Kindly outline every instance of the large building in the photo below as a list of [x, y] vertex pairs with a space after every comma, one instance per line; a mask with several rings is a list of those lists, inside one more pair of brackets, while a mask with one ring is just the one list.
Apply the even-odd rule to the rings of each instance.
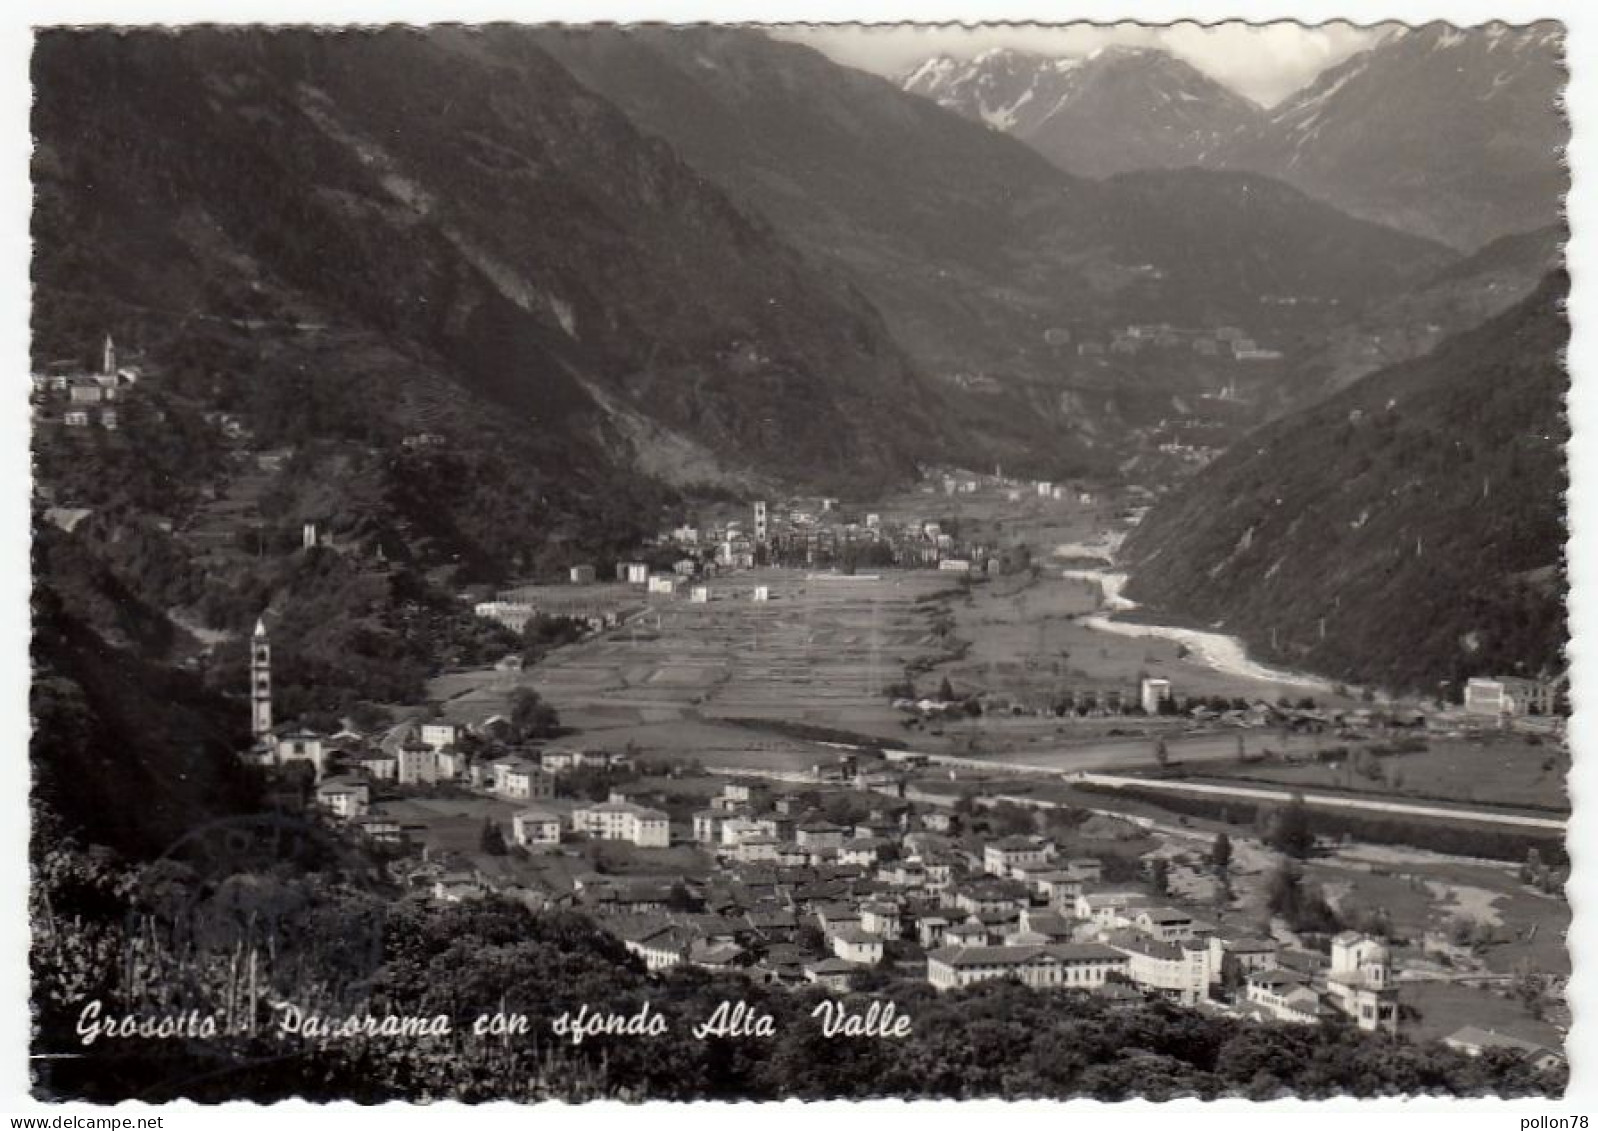
[[1164, 942], [1127, 932], [1116, 932], [1108, 944], [1128, 957], [1127, 978], [1140, 988], [1184, 1005], [1192, 1006], [1207, 998], [1211, 981], [1211, 951], [1206, 941], [1189, 939], [1178, 943]]
[[952, 946], [940, 948], [928, 954], [928, 980], [934, 988], [941, 990], [963, 987], [987, 981], [1013, 977], [1030, 986], [1098, 989], [1113, 977], [1125, 977], [1130, 961], [1126, 954], [1106, 945], [1090, 942], [1039, 946]]
[[1391, 954], [1386, 944], [1377, 939], [1346, 930], [1332, 940], [1330, 969], [1327, 974], [1327, 989], [1332, 1002], [1362, 1030], [1396, 1032], [1398, 1028], [1398, 988], [1393, 976]]
[[396, 751], [396, 780], [401, 785], [432, 784], [439, 780], [437, 751], [420, 743], [406, 743]]
[[458, 740], [459, 729], [455, 724], [440, 720], [422, 723], [419, 732], [419, 741], [424, 745], [436, 751], [452, 745]]
[[1491, 678], [1479, 677], [1468, 680], [1464, 693], [1464, 708], [1467, 714], [1482, 717], [1497, 718], [1553, 715], [1559, 712], [1559, 690], [1562, 680], [1536, 680], [1510, 676], [1501, 676]]
[[561, 837], [561, 823], [558, 815], [547, 810], [536, 808], [529, 808], [517, 812], [512, 819], [513, 839], [516, 844], [531, 847], [559, 845]]
[[475, 615], [487, 619], [493, 620], [514, 632], [522, 632], [537, 611], [531, 603], [514, 601], [495, 600], [479, 603], [473, 607]]
[[665, 848], [670, 846], [669, 817], [665, 812], [626, 802], [605, 802], [574, 810], [572, 814], [574, 829], [600, 839], [627, 841], [637, 846]]
[[492, 765], [493, 775], [493, 791], [505, 797], [520, 800], [544, 800], [553, 797], [553, 777], [545, 772], [538, 762], [516, 755], [511, 755], [495, 761]]

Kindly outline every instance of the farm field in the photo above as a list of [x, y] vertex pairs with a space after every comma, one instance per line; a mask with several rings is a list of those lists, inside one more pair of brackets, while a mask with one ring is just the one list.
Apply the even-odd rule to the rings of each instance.
[[1556, 1049], [1564, 1048], [1564, 1038], [1553, 1025], [1529, 1015], [1522, 1004], [1479, 988], [1446, 982], [1407, 982], [1402, 984], [1402, 1000], [1419, 1011], [1421, 1018], [1406, 1028], [1406, 1035], [1416, 1042], [1445, 1037], [1462, 1027], [1470, 1025], [1541, 1044]]
[[[936, 752], [1032, 756], [1043, 751], [1067, 768], [1115, 768], [1148, 760], [1133, 744], [1109, 749], [1087, 760], [1056, 747], [1142, 724], [1151, 734], [1166, 727], [1156, 720], [1056, 718], [1045, 709], [1066, 689], [1134, 693], [1141, 673], [1168, 677], [1177, 693], [1276, 698], [1290, 689], [1206, 668], [1168, 640], [1099, 633], [1076, 619], [1100, 607], [1096, 585], [1063, 577], [1053, 549], [1098, 538], [1119, 522], [1105, 510], [1066, 503], [917, 494], [894, 498], [881, 507], [887, 517], [898, 511], [992, 531], [994, 545], [1028, 544], [1041, 574], [998, 577], [960, 595], [954, 575], [934, 570], [891, 570], [851, 577], [772, 567], [709, 580], [708, 603], [611, 584], [555, 589], [556, 595], [617, 608], [640, 604], [621, 627], [559, 650], [527, 672], [471, 671], [442, 675], [428, 689], [452, 719], [468, 724], [506, 711], [517, 688], [531, 686], [555, 706], [579, 740], [697, 758], [705, 764], [801, 770], [836, 756], [815, 744], [723, 725], [727, 720], [786, 722], [823, 726]], [[1018, 710], [910, 724], [884, 694], [913, 664], [918, 694], [934, 694], [946, 676], [959, 695], [981, 690], [1008, 697]], [[1209, 758], [1233, 754], [1237, 738], [1228, 736], [1185, 745], [1182, 757]], [[768, 588], [770, 601], [753, 601], [756, 586]]]
[[[491, 795], [463, 794], [447, 796], [406, 795], [382, 800], [384, 814], [411, 828], [431, 855], [464, 858], [487, 876], [523, 882], [537, 879], [568, 891], [576, 878], [595, 875], [594, 857], [603, 857], [605, 875], [643, 877], [705, 876], [710, 872], [711, 860], [697, 847], [681, 843], [667, 849], [641, 849], [624, 842], [595, 841], [565, 845], [560, 852], [535, 852], [525, 859], [512, 855], [492, 855], [481, 851], [484, 819], [493, 820], [509, 840], [513, 815], [530, 804], [565, 815], [585, 802], [568, 798], [545, 799], [534, 803], [510, 801]], [[707, 786], [714, 779], [701, 779], [699, 783]]]
[[1097, 631], [1082, 619], [1101, 610], [1100, 590], [1096, 582], [1061, 576], [1061, 568], [1044, 547], [1033, 558], [1043, 569], [1037, 580], [1008, 576], [975, 588], [969, 600], [953, 602], [957, 635], [973, 644], [963, 659], [939, 668], [959, 687], [970, 685], [1014, 696], [1030, 705], [1047, 706], [1060, 692], [1121, 690], [1135, 692], [1142, 675], [1169, 679], [1176, 695], [1276, 700], [1283, 695], [1300, 698], [1305, 688], [1259, 680], [1215, 670], [1185, 655], [1177, 642], [1153, 636], [1137, 637]]
[[[1525, 735], [1491, 734], [1479, 739], [1429, 738], [1426, 751], [1385, 756], [1379, 761], [1384, 776], [1378, 780], [1353, 771], [1351, 764], [1271, 763], [1205, 767], [1207, 776], [1376, 794], [1396, 799], [1425, 798], [1569, 812], [1570, 806], [1566, 783], [1570, 757], [1553, 742], [1530, 743]], [[1344, 745], [1334, 739], [1321, 739], [1321, 746]]]
[[[406, 826], [424, 826], [423, 842], [432, 853], [476, 854], [480, 851], [482, 828], [486, 818], [499, 824], [508, 836], [513, 815], [533, 803], [512, 801], [488, 795], [462, 793], [448, 796], [429, 796], [413, 794], [383, 799], [381, 803], [384, 814]], [[566, 799], [537, 801], [538, 807], [566, 813], [574, 806]]]
[[[953, 587], [951, 575], [934, 571], [886, 571], [878, 578], [811, 575], [802, 570], [765, 569], [711, 581], [711, 601], [698, 605], [681, 596], [653, 596], [648, 608], [621, 627], [557, 651], [528, 672], [458, 672], [433, 681], [430, 691], [454, 721], [473, 722], [505, 711], [516, 688], [530, 685], [555, 706], [578, 740], [619, 747], [631, 741], [651, 754], [677, 754], [710, 764], [802, 769], [837, 755], [814, 743], [726, 724], [726, 720], [769, 720], [807, 723], [887, 738], [903, 734], [899, 719], [882, 692], [913, 659], [940, 653], [943, 645], [930, 624], [934, 602], [921, 599]], [[756, 585], [769, 588], [770, 601], [752, 600]]]

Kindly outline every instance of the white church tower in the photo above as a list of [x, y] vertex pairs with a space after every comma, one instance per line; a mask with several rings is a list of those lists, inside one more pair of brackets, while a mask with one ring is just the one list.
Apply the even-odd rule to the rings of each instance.
[[252, 713], [252, 733], [258, 744], [267, 743], [271, 741], [273, 721], [272, 716], [270, 646], [263, 619], [259, 619], [252, 640], [250, 668]]

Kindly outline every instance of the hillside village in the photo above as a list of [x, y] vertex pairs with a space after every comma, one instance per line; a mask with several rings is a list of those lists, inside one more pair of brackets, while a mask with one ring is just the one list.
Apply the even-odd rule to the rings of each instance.
[[[1405, 1032], [1407, 980], [1438, 977], [1439, 961], [1493, 981], [1477, 957], [1448, 937], [1411, 940], [1400, 952], [1382, 932], [1294, 930], [1234, 892], [1231, 846], [1194, 854], [1106, 797], [1097, 808], [1019, 808], [981, 784], [983, 762], [870, 747], [828, 753], [807, 770], [745, 775], [639, 749], [613, 751], [562, 741], [508, 712], [467, 724], [423, 711], [381, 732], [320, 734], [274, 722], [271, 704], [272, 641], [263, 621], [251, 645], [255, 743], [249, 758], [280, 779], [279, 804], [310, 804], [384, 860], [395, 883], [415, 899], [448, 905], [502, 896], [539, 910], [572, 909], [589, 915], [653, 973], [684, 967], [791, 987], [868, 988], [884, 977], [915, 978], [940, 991], [1006, 978], [1037, 988], [1077, 989], [1130, 1005], [1155, 997], [1225, 1016], [1297, 1024], [1348, 1022], [1366, 1031]], [[520, 632], [538, 617], [572, 620], [580, 636], [624, 635], [663, 603], [763, 602], [771, 596], [743, 576], [785, 552], [803, 569], [859, 564], [954, 573], [964, 586], [1003, 578], [1007, 564], [993, 545], [958, 541], [932, 523], [857, 519], [829, 498], [779, 507], [756, 503], [751, 518], [664, 531], [650, 553], [615, 565], [616, 583], [598, 581], [594, 566], [571, 567], [569, 581], [519, 589], [476, 604], [475, 614]], [[1471, 680], [1460, 704], [1235, 700], [1186, 695], [1167, 678], [1148, 676], [1124, 691], [1074, 692], [1050, 710], [1086, 721], [1123, 718], [1146, 725], [1227, 728], [1280, 733], [1330, 733], [1368, 743], [1392, 734], [1497, 732], [1560, 736], [1564, 685], [1509, 676]], [[951, 470], [930, 474], [924, 491], [945, 498], [985, 491], [1030, 501], [1093, 503], [1087, 488]], [[1504, 1047], [1553, 1069], [1562, 1057], [1537, 1041], [1462, 1026], [1445, 1039], [1472, 1052]], [[908, 718], [935, 718], [963, 704], [937, 696], [892, 701]], [[938, 791], [940, 778], [974, 782], [962, 792]], [[523, 658], [511, 655], [498, 667], [518, 679]], [[978, 710], [997, 711], [998, 698], [983, 695]], [[1106, 840], [1081, 839], [1084, 821]], [[1251, 887], [1268, 878], [1256, 861]]]
[[[1225, 1015], [1297, 1025], [1343, 1020], [1362, 1029], [1395, 1033], [1404, 1029], [1404, 978], [1414, 959], [1398, 960], [1385, 938], [1346, 929], [1320, 942], [1267, 926], [1220, 900], [1196, 908], [1178, 874], [1228, 881], [1225, 853], [1206, 858], [1083, 854], [1071, 848], [1075, 834], [995, 833], [983, 810], [904, 800], [907, 775], [857, 766], [854, 781], [828, 785], [819, 767], [813, 784], [725, 778], [703, 809], [657, 808], [678, 775], [619, 756], [557, 745], [468, 761], [461, 752], [480, 743], [450, 724], [423, 723], [395, 754], [363, 751], [354, 736], [287, 735], [278, 740], [277, 759], [309, 758], [325, 771], [313, 795], [330, 817], [391, 857], [390, 872], [416, 898], [454, 904], [498, 895], [541, 909], [580, 909], [656, 973], [683, 966], [791, 987], [818, 985], [838, 992], [869, 987], [885, 976], [918, 978], [940, 991], [1006, 978], [1037, 988], [1077, 989], [1130, 1005], [1155, 997]], [[437, 830], [397, 814], [396, 800], [412, 794], [491, 798], [508, 820], [485, 823], [478, 852], [436, 852]], [[1549, 1069], [1563, 1063], [1558, 1052], [1516, 1037], [1460, 1028], [1447, 1042], [1470, 1051], [1511, 1048]], [[571, 782], [614, 781], [602, 802], [574, 796]], [[559, 861], [567, 880], [552, 887], [540, 861]]]

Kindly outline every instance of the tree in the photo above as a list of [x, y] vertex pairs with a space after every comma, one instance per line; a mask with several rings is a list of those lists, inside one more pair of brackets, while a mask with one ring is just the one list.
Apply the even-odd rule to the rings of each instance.
[[1511, 985], [1511, 994], [1520, 1001], [1530, 1016], [1541, 1019], [1544, 1009], [1544, 997], [1548, 984], [1545, 976], [1526, 961], [1517, 965]]
[[1163, 857], [1155, 857], [1150, 863], [1149, 878], [1152, 889], [1157, 896], [1164, 897], [1169, 893], [1169, 861]]
[[1164, 767], [1169, 764], [1169, 753], [1166, 741], [1162, 736], [1155, 740], [1154, 747], [1154, 756], [1156, 761], [1159, 766]]
[[946, 703], [954, 701], [956, 697], [950, 681], [948, 677], [944, 676], [941, 681], [939, 688], [938, 695], [939, 700]]
[[681, 912], [695, 910], [695, 901], [684, 883], [680, 880], [672, 883], [667, 895], [666, 906], [668, 910]]
[[1210, 860], [1216, 871], [1225, 871], [1231, 862], [1233, 854], [1233, 848], [1229, 837], [1225, 831], [1218, 833], [1212, 845], [1210, 856]]
[[519, 740], [550, 737], [559, 732], [559, 716], [555, 709], [543, 701], [538, 692], [531, 688], [524, 687], [516, 689], [511, 698], [510, 720], [513, 739]]
[[483, 853], [494, 856], [505, 856], [508, 851], [504, 837], [499, 825], [490, 818], [485, 818], [480, 839], [480, 848]]
[[1295, 793], [1287, 804], [1272, 814], [1267, 823], [1266, 843], [1291, 857], [1302, 859], [1308, 856], [1315, 843], [1315, 836], [1310, 820], [1309, 812], [1302, 795]]
[[1336, 915], [1318, 888], [1305, 883], [1301, 866], [1293, 860], [1283, 859], [1268, 877], [1266, 891], [1266, 906], [1270, 912], [1283, 918], [1293, 930], [1329, 933], [1338, 929], [1340, 924]]

